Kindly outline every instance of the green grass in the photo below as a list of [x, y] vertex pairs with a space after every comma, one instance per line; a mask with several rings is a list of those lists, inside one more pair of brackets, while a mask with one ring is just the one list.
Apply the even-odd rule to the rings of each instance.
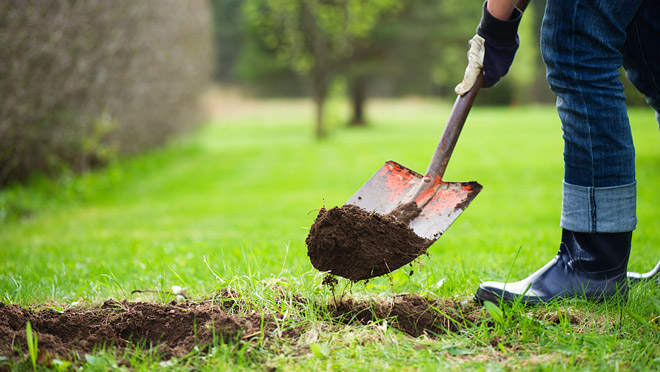
[[[450, 105], [432, 100], [374, 101], [369, 108], [371, 125], [366, 128], [344, 128], [340, 123], [345, 115], [336, 102], [331, 105], [331, 135], [321, 142], [312, 138], [312, 107], [307, 101], [271, 101], [224, 106], [225, 113], [193, 134], [146, 155], [116, 161], [107, 169], [82, 176], [68, 174], [56, 181], [37, 178], [27, 186], [9, 188], [0, 193], [0, 302], [22, 305], [65, 308], [74, 303], [96, 304], [109, 298], [168, 302], [172, 297], [165, 292], [175, 285], [184, 288], [191, 299], [204, 299], [224, 287], [240, 291], [258, 310], [280, 311], [273, 298], [278, 290], [325, 302], [332, 296], [308, 261], [304, 240], [319, 207], [341, 205], [388, 159], [394, 160], [423, 173], [449, 114]], [[314, 348], [298, 340], [277, 340], [243, 358], [240, 345], [224, 345], [212, 355], [195, 355], [165, 363], [145, 350], [121, 358], [134, 360], [133, 370], [160, 368], [213, 370], [224, 369], [342, 370], [349, 369], [418, 370], [457, 369], [493, 370], [514, 368], [546, 370], [644, 370], [660, 368], [657, 319], [660, 310], [651, 299], [660, 297], [659, 289], [649, 284], [633, 288], [628, 305], [567, 301], [535, 309], [505, 308], [502, 322], [483, 322], [463, 331], [435, 339], [413, 339], [390, 328], [333, 325], [313, 306], [290, 316], [291, 322], [318, 333]], [[482, 280], [520, 279], [547, 262], [556, 252], [560, 235], [559, 220], [562, 172], [562, 132], [553, 107], [473, 108], [444, 177], [452, 181], [479, 181], [485, 189], [420, 262], [410, 277], [402, 269], [390, 276], [351, 286], [340, 280], [340, 289], [358, 297], [388, 297], [393, 292], [411, 292], [433, 297], [469, 300]], [[630, 112], [637, 153], [639, 225], [634, 236], [630, 270], [646, 271], [660, 258], [660, 221], [657, 210], [660, 200], [660, 152], [658, 126], [651, 111], [636, 108]], [[105, 370], [117, 365], [113, 355], [101, 351], [87, 368]], [[533, 320], [545, 314], [559, 314], [553, 322]], [[137, 289], [162, 290], [161, 294], [131, 292]], [[568, 312], [579, 320], [576, 324], [561, 316]], [[651, 324], [642, 324], [623, 310], [638, 316]]]

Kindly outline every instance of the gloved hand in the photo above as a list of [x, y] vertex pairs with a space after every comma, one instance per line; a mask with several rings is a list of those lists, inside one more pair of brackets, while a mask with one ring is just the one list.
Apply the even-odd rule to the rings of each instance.
[[471, 89], [482, 68], [484, 72], [484, 88], [492, 87], [507, 73], [512, 63], [519, 45], [517, 30], [523, 13], [519, 9], [515, 9], [508, 21], [499, 20], [490, 14], [487, 9], [487, 1], [483, 7], [483, 13], [481, 21], [477, 29], [477, 35], [470, 42], [470, 50], [468, 54], [469, 63], [463, 81], [455, 89], [457, 94], [462, 95]]

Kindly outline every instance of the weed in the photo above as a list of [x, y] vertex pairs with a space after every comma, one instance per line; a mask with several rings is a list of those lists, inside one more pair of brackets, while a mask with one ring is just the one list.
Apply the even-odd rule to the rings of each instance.
[[33, 370], [36, 371], [36, 364], [38, 356], [38, 337], [36, 332], [33, 332], [32, 327], [29, 320], [26, 324], [26, 336], [27, 344], [29, 352], [29, 356], [32, 364]]

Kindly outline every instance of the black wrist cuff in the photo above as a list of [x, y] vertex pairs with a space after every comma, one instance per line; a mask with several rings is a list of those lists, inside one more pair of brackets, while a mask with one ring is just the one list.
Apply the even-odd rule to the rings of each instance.
[[507, 21], [503, 21], [496, 18], [489, 13], [487, 9], [487, 0], [483, 6], [483, 12], [481, 21], [477, 29], [477, 34], [481, 36], [488, 41], [501, 46], [513, 46], [517, 45], [517, 32], [520, 21], [521, 21], [522, 13], [519, 9], [515, 8], [509, 20]]

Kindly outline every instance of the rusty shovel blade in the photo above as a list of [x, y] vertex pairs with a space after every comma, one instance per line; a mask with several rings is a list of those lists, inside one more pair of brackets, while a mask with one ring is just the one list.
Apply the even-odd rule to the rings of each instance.
[[[353, 204], [367, 211], [383, 214], [391, 214], [398, 208], [415, 200], [415, 195], [424, 181], [424, 176], [393, 161], [388, 161], [348, 200], [347, 204]], [[434, 193], [428, 197], [424, 205], [420, 205], [421, 211], [417, 216], [408, 222], [409, 227], [420, 237], [433, 241], [437, 240], [458, 217], [483, 188], [478, 182], [447, 182], [440, 180], [431, 189]]]
[[[418, 236], [430, 240], [429, 245], [440, 237], [465, 209], [481, 190], [482, 186], [476, 182], [447, 182], [443, 180], [444, 173], [468, 114], [483, 82], [483, 74], [480, 74], [471, 90], [462, 96], [458, 96], [452, 108], [450, 116], [424, 176], [393, 161], [387, 161], [346, 203], [355, 205], [367, 211], [382, 214], [392, 214], [398, 219], [406, 223]], [[414, 213], [399, 214], [401, 209], [405, 209], [413, 205]]]

